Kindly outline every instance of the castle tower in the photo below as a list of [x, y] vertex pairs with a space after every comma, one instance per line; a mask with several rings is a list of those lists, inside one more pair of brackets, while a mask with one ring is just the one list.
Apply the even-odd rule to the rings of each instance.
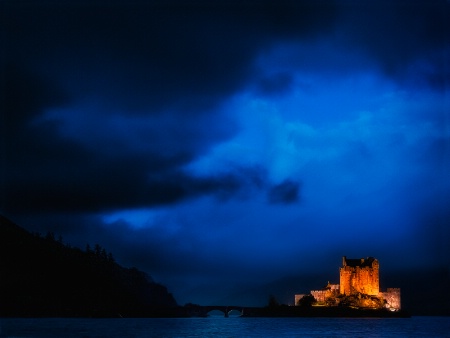
[[379, 264], [378, 260], [372, 257], [357, 259], [348, 259], [344, 255], [342, 266], [340, 269], [340, 294], [348, 295], [359, 292], [364, 294], [378, 296], [379, 292]]

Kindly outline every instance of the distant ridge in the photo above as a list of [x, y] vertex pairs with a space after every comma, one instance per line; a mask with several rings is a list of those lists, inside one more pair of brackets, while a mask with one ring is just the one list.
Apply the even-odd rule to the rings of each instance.
[[105, 250], [99, 246], [83, 251], [78, 248], [72, 248], [55, 239], [50, 232], [45, 238], [26, 231], [0, 214], [0, 317], [138, 317], [165, 316], [177, 307], [176, 301], [163, 285], [157, 284], [143, 272], [135, 268], [124, 268], [115, 262], [111, 254], [107, 255]]

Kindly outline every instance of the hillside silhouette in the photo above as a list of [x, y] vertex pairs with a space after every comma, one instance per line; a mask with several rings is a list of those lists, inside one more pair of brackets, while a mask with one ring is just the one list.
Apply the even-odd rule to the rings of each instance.
[[0, 215], [0, 317], [34, 317], [47, 316], [62, 317], [66, 316], [77, 317], [136, 317], [167, 316], [173, 313], [177, 307], [176, 301], [163, 285], [154, 282], [149, 276], [135, 268], [124, 268], [115, 262], [113, 256], [99, 245], [95, 245], [92, 249], [88, 246], [83, 250], [63, 244], [62, 239], [56, 239], [51, 232], [44, 237], [29, 232]]

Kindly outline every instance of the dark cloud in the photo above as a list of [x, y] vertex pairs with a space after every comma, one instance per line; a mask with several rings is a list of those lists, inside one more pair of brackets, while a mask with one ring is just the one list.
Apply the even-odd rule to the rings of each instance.
[[300, 183], [290, 180], [286, 180], [281, 183], [273, 186], [268, 193], [268, 198], [270, 203], [275, 204], [289, 204], [294, 203], [299, 201], [300, 197], [300, 187], [301, 189]]
[[[219, 2], [215, 3], [175, 1], [170, 3], [137, 1], [132, 3], [96, 1], [92, 3], [66, 1], [60, 3], [45, 2], [9, 3], [4, 7], [8, 14], [1, 25], [8, 49], [2, 67], [5, 71], [4, 133], [6, 137], [4, 155], [6, 162], [3, 205], [7, 210], [54, 210], [89, 211], [132, 206], [170, 204], [186, 198], [216, 191], [222, 196], [238, 190], [242, 179], [231, 174], [216, 178], [195, 178], [183, 173], [182, 167], [197, 157], [219, 140], [232, 135], [232, 127], [218, 111], [210, 112], [225, 97], [235, 92], [246, 82], [253, 71], [251, 63], [257, 51], [283, 36], [290, 37], [321, 32], [330, 25], [335, 10], [332, 5], [324, 2], [318, 7], [306, 2]], [[128, 116], [132, 113], [151, 115], [155, 118], [140, 128], [141, 144], [129, 146], [105, 124], [112, 115], [108, 110], [114, 110], [114, 114]], [[264, 92], [275, 92], [287, 89], [290, 82], [288, 74], [280, 74], [271, 79], [263, 80], [262, 87]], [[88, 129], [80, 127], [69, 135], [65, 128], [65, 124], [83, 120]], [[69, 122], [63, 112], [72, 110]], [[105, 150], [115, 145], [115, 152]], [[90, 115], [81, 110], [92, 109]], [[52, 108], [54, 116], [47, 117]], [[221, 124], [229, 126], [226, 132]]]
[[57, 163], [54, 158], [40, 167], [35, 165], [31, 171], [21, 166], [16, 172], [7, 171], [8, 180], [3, 184], [4, 198], [3, 208], [12, 212], [30, 212], [39, 210], [45, 212], [94, 212], [124, 208], [134, 208], [173, 204], [187, 199], [204, 195], [214, 195], [222, 199], [227, 199], [255, 186], [252, 182], [252, 174], [248, 177], [237, 172], [233, 172], [213, 177], [194, 177], [182, 172], [179, 168], [186, 160], [182, 158], [173, 158], [168, 160], [154, 155], [147, 159], [140, 157], [122, 157], [109, 160], [95, 157], [79, 158], [80, 163], [73, 156], [65, 160], [61, 157]]
[[258, 87], [258, 91], [260, 95], [277, 95], [282, 94], [292, 89], [293, 85], [293, 78], [291, 74], [287, 73], [279, 73], [270, 77], [266, 77], [261, 80]]
[[[182, 172], [182, 167], [208, 147], [207, 143], [220, 137], [222, 127], [216, 126], [214, 135], [198, 132], [197, 125], [182, 124], [182, 119], [175, 119], [168, 122], [157, 121], [166, 127], [164, 131], [160, 127], [144, 126], [144, 132], [153, 134], [148, 142], [152, 147], [142, 152], [140, 144], [126, 150], [115, 149], [111, 151], [103, 151], [111, 147], [110, 142], [119, 144], [123, 141], [114, 136], [108, 136], [109, 143], [105, 142], [99, 146], [99, 141], [85, 144], [62, 134], [61, 121], [41, 118], [45, 110], [65, 104], [64, 95], [38, 76], [13, 67], [8, 67], [6, 71], [5, 107], [6, 111], [3, 138], [2, 157], [6, 166], [2, 166], [2, 177], [8, 178], [0, 182], [2, 190], [2, 206], [6, 211], [19, 212], [27, 212], [31, 211], [80, 212], [108, 210], [116, 208], [170, 204], [192, 197], [204, 194], [216, 194], [221, 197], [231, 196], [247, 184], [242, 174], [226, 174], [220, 177], [193, 177]], [[97, 135], [111, 132], [96, 127], [89, 132]], [[168, 147], [176, 149], [167, 152]], [[95, 140], [105, 139], [105, 135]]]
[[[324, 2], [321, 6], [311, 6], [309, 2], [271, 1], [257, 2], [219, 1], [214, 3], [198, 1], [148, 2], [98, 2], [93, 3], [65, 2], [58, 4], [43, 1], [22, 6], [11, 4], [7, 7], [9, 14], [3, 24], [3, 28], [11, 39], [9, 43], [11, 57], [20, 57], [24, 62], [37, 63], [42, 71], [51, 73], [78, 95], [88, 95], [94, 91], [96, 95], [104, 95], [110, 100], [129, 109], [139, 111], [145, 107], [155, 110], [174, 108], [195, 111], [211, 108], [225, 96], [239, 89], [251, 73], [251, 62], [258, 50], [271, 44], [276, 38], [301, 34], [315, 34], [329, 27], [335, 10], [332, 5]], [[70, 76], [70, 82], [62, 78]]]
[[385, 1], [343, 2], [340, 15], [342, 22], [338, 25], [344, 34], [344, 41], [354, 48], [364, 51], [378, 62], [386, 73], [394, 77], [404, 77], [410, 63], [419, 60], [430, 60], [437, 49], [446, 54], [445, 50], [449, 48], [450, 24], [447, 19], [450, 14], [450, 6], [448, 1], [442, 0], [425, 1], [421, 0], [413, 1]]
[[60, 88], [48, 78], [36, 72], [11, 61], [11, 63], [2, 64], [1, 73], [2, 82], [0, 82], [2, 93], [2, 127], [3, 135], [7, 134], [16, 133], [22, 128], [28, 126], [34, 118], [42, 114], [43, 110], [47, 109], [67, 103], [68, 99]]

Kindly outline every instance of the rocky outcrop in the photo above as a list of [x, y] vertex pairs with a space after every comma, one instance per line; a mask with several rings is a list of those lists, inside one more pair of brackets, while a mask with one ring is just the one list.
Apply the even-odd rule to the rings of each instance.
[[328, 299], [329, 302], [333, 301], [339, 306], [350, 307], [354, 308], [367, 309], [381, 309], [385, 307], [385, 300], [381, 297], [369, 295], [361, 293], [354, 293], [350, 295], [340, 295], [334, 299]]

